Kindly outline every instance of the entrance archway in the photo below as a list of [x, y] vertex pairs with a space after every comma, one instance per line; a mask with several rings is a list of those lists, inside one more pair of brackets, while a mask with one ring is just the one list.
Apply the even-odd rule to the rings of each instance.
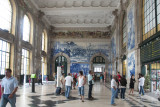
[[99, 75], [100, 74], [106, 71], [108, 74], [108, 65], [109, 61], [106, 55], [105, 55], [101, 53], [96, 53], [98, 54], [93, 55], [90, 60], [90, 69]]
[[[61, 52], [57, 54], [53, 57], [52, 64], [52, 74], [57, 71], [57, 63], [59, 63], [60, 65], [60, 66], [64, 64], [66, 65], [63, 67], [65, 71], [63, 72], [66, 74], [68, 74], [70, 71], [70, 57], [66, 54]], [[61, 63], [58, 62], [59, 60]], [[57, 60], [57, 62], [55, 61]], [[58, 58], [59, 58], [59, 59], [58, 60]], [[66, 67], [65, 68], [65, 66], [66, 66]]]
[[95, 57], [100, 56], [104, 58], [105, 60], [105, 71], [109, 70], [108, 69], [108, 65], [109, 61], [106, 55], [105, 55], [101, 53], [96, 53], [98, 54], [93, 55], [90, 60], [90, 69], [93, 70], [93, 61]]
[[63, 56], [58, 56], [55, 61], [55, 73], [57, 73], [57, 67], [60, 66], [61, 66], [61, 69], [62, 73], [66, 74], [64, 75], [67, 76], [67, 58]]

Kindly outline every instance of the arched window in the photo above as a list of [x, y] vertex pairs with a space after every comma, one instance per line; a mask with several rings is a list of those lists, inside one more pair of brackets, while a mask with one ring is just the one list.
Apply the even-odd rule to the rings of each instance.
[[42, 51], [48, 52], [47, 51], [47, 33], [45, 29], [42, 34]]
[[12, 21], [12, 7], [10, 1], [11, 0], [0, 0], [0, 28], [4, 30], [8, 30], [10, 33], [11, 29], [11, 27], [12, 23], [11, 25]]
[[24, 16], [23, 25], [23, 40], [29, 42], [30, 40], [30, 34], [31, 24], [28, 16], [26, 15]]
[[123, 36], [123, 41], [122, 39], [123, 43], [122, 41], [123, 45], [123, 48], [127, 47], [126, 46], [127, 37], [127, 33], [126, 20], [126, 15], [124, 15], [123, 20], [123, 30], [122, 28]]
[[45, 35], [43, 31], [42, 36], [42, 51], [45, 51]]

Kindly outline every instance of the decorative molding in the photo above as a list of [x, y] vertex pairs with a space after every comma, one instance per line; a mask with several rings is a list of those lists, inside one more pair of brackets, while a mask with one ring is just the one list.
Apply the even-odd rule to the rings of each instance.
[[32, 51], [32, 47], [33, 48], [31, 44], [28, 42], [22, 40], [22, 48], [24, 48], [28, 50]]
[[11, 43], [14, 43], [14, 39], [15, 39], [14, 35], [10, 34], [12, 33], [6, 32], [4, 30], [0, 29], [0, 38], [4, 40], [6, 40]]
[[51, 39], [52, 38], [105, 38], [109, 39], [110, 38], [110, 34], [111, 32], [110, 31], [106, 32], [97, 31], [93, 32], [85, 31], [74, 31], [76, 32], [73, 31], [71, 32], [56, 32], [52, 33]]
[[[98, 0], [85, 0], [87, 1], [81, 0], [76, 1], [74, 0], [51, 0], [31, 0], [32, 4], [39, 10], [40, 10], [45, 13], [45, 16], [44, 17], [47, 21], [51, 25], [55, 27], [55, 30], [58, 29], [58, 31], [63, 31], [67, 29], [69, 29], [69, 31], [82, 31], [81, 28], [85, 29], [89, 29], [91, 28], [95, 29], [96, 28], [100, 28], [95, 30], [96, 31], [102, 31], [99, 29], [105, 29], [107, 26], [112, 25], [112, 24], [114, 20], [114, 15], [111, 13], [115, 10], [119, 9], [120, 4], [120, 0], [108, 0], [106, 1], [102, 0], [96, 1]], [[75, 29], [77, 30], [72, 30]]]

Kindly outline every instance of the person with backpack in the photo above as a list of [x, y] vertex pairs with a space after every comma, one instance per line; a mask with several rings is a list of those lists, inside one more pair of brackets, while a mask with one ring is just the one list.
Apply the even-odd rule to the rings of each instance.
[[127, 81], [125, 77], [126, 76], [123, 76], [120, 81], [121, 87], [121, 99], [124, 100], [125, 100], [125, 95], [126, 89]]

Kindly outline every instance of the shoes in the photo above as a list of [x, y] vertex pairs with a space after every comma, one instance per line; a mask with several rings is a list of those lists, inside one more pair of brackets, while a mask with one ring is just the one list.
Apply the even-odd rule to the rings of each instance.
[[116, 106], [116, 104], [111, 104], [112, 106]]
[[88, 100], [93, 100], [93, 98], [88, 98]]
[[81, 101], [84, 102], [84, 100]]

